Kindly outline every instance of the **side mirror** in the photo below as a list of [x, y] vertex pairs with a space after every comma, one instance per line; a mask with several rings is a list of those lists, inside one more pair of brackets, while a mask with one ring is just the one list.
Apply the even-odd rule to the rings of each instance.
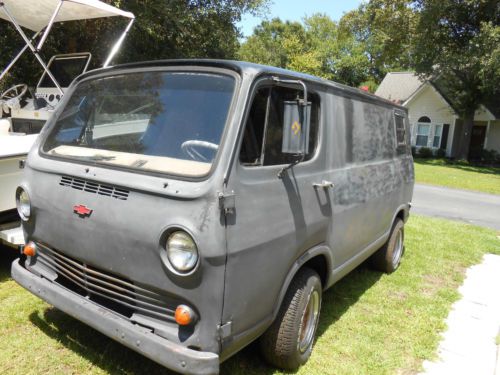
[[284, 101], [283, 126], [283, 132], [282, 153], [304, 155], [308, 153], [309, 143], [310, 119], [311, 102], [304, 103], [304, 100], [296, 100], [294, 101]]

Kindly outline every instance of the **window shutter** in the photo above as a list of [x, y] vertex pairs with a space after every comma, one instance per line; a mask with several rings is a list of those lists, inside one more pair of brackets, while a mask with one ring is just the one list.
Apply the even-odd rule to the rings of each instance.
[[435, 131], [435, 125], [433, 124], [430, 126], [429, 133], [427, 147], [432, 148], [433, 146], [433, 142]]
[[416, 145], [416, 137], [418, 125], [418, 123], [414, 123], [412, 126], [411, 133], [411, 145], [414, 146]]

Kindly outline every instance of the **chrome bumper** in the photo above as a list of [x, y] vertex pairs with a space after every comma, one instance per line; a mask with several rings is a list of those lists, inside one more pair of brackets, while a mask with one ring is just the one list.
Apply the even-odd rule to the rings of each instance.
[[48, 280], [34, 274], [22, 267], [18, 258], [12, 264], [11, 270], [12, 278], [27, 290], [61, 310], [133, 350], [170, 369], [181, 373], [194, 374], [218, 374], [220, 364], [218, 355], [210, 352], [202, 352], [189, 349], [153, 334], [150, 330], [134, 324], [114, 313]]

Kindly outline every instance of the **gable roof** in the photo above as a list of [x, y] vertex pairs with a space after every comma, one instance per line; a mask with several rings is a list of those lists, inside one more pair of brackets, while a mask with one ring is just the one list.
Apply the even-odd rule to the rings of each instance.
[[[431, 87], [451, 109], [451, 111], [457, 114], [457, 108], [456, 103], [452, 102], [445, 93], [446, 88], [442, 81], [440, 85], [438, 80], [423, 80], [414, 73], [412, 72], [398, 72], [394, 73], [388, 73], [378, 88], [382, 87], [381, 94], [393, 96], [395, 99], [389, 99], [408, 106], [409, 101], [416, 97], [420, 91], [424, 90], [425, 87]], [[378, 89], [375, 94], [378, 95]]]
[[389, 100], [401, 103], [403, 103], [411, 97], [425, 82], [412, 72], [388, 72], [374, 94]]
[[[398, 103], [404, 103], [420, 90], [424, 84], [429, 83], [448, 104], [455, 113], [460, 113], [460, 107], [452, 95], [444, 80], [440, 78], [433, 80], [423, 80], [417, 76], [414, 72], [388, 72], [382, 81], [375, 94], [391, 101]], [[499, 94], [488, 97], [482, 104], [496, 119], [500, 118], [500, 100], [497, 99]]]
[[[433, 86], [437, 89], [443, 98], [454, 108], [456, 112], [459, 112], [460, 106], [457, 102], [452, 94], [450, 89], [446, 81], [442, 77], [438, 77], [437, 79], [432, 81]], [[488, 110], [496, 119], [500, 119], [500, 102], [499, 98], [500, 92], [487, 97], [481, 103], [487, 111]]]

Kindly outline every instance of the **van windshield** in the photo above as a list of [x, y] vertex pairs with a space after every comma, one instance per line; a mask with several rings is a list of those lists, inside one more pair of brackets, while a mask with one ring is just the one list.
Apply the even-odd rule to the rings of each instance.
[[219, 147], [235, 86], [235, 78], [226, 75], [196, 72], [142, 72], [103, 77], [80, 83], [70, 97], [43, 146], [43, 151], [49, 155], [65, 157], [100, 164], [189, 176], [200, 176], [208, 174]]

